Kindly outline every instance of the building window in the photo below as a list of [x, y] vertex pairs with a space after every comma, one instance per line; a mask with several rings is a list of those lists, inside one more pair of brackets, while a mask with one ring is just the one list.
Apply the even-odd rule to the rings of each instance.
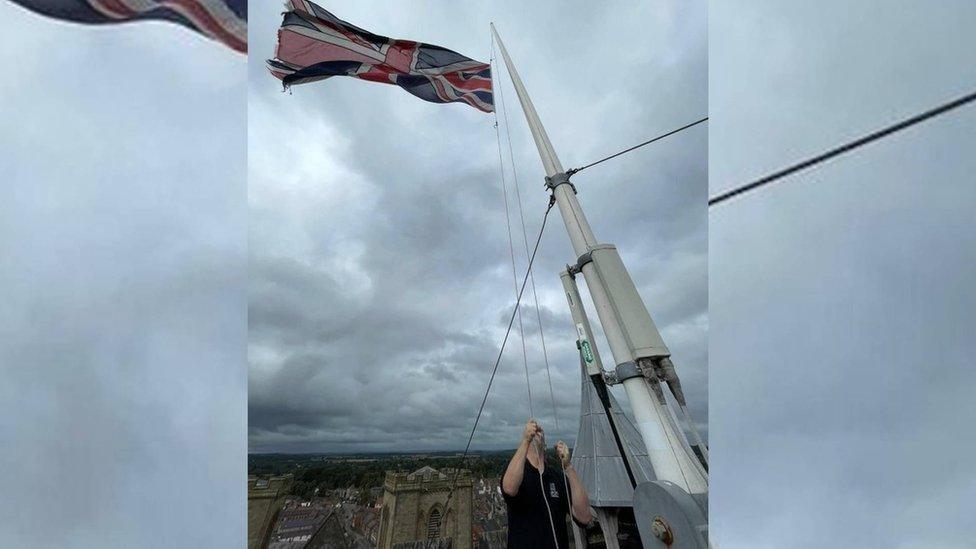
[[430, 513], [427, 523], [427, 540], [435, 540], [440, 538], [441, 514], [438, 509], [433, 509]]

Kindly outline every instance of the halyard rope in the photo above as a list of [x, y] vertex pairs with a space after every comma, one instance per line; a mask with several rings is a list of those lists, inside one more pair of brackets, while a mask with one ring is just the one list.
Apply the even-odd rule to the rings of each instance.
[[[503, 87], [499, 85], [497, 89], [501, 106], [512, 167], [513, 181], [518, 208], [526, 257], [529, 255], [529, 248], [523, 207], [522, 205], [520, 187], [518, 181], [517, 170], [509, 126], [503, 91]], [[557, 432], [560, 430], [557, 409], [555, 402], [549, 362], [536, 286], [534, 282], [534, 274], [530, 274], [530, 280], [539, 330], [541, 345], [543, 353], [553, 414], [554, 423]], [[492, 59], [494, 55], [493, 42], [492, 36]], [[497, 135], [497, 118], [496, 114], [496, 137]], [[534, 416], [530, 409], [530, 417]]]

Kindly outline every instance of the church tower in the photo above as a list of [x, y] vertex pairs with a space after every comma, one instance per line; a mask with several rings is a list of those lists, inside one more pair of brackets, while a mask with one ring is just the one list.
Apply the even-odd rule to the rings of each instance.
[[378, 549], [471, 549], [472, 501], [472, 478], [469, 471], [463, 469], [457, 477], [457, 486], [448, 508], [444, 508], [457, 471], [453, 469], [436, 470], [430, 467], [424, 467], [412, 473], [386, 472], [378, 545]]

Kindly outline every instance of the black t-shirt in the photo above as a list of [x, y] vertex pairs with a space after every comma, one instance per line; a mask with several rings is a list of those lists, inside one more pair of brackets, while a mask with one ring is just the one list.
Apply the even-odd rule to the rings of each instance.
[[[503, 497], [506, 504], [508, 520], [508, 533], [507, 548], [512, 549], [526, 548], [531, 549], [544, 548], [563, 549], [568, 548], [568, 535], [566, 525], [566, 517], [570, 513], [571, 499], [571, 491], [567, 493], [569, 486], [564, 477], [564, 473], [556, 467], [550, 467], [547, 462], [540, 482], [539, 470], [526, 459], [522, 481], [515, 496], [510, 496], [502, 490]], [[553, 525], [559, 543], [557, 548], [553, 545]], [[551, 523], [549, 514], [550, 510], [552, 515]]]

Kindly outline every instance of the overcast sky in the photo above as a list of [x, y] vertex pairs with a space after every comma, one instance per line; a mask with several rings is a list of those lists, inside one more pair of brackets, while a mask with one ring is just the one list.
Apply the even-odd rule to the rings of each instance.
[[0, 501], [0, 547], [241, 547], [244, 543], [246, 342], [245, 59], [227, 48], [173, 24], [143, 23], [102, 28], [82, 27], [46, 19], [0, 0], [0, 166], [0, 302], [0, 473], [4, 494]]
[[[718, 547], [900, 547], [971, 548], [976, 532], [971, 514], [976, 495], [973, 388], [976, 384], [972, 353], [976, 240], [971, 209], [976, 202], [976, 108], [969, 106], [717, 208], [710, 213], [710, 306], [711, 530]], [[973, 2], [791, 2], [750, 0], [710, 4], [710, 193], [750, 180], [869, 131], [972, 91], [976, 85]]]
[[[272, 55], [281, 9], [273, 2], [250, 9], [251, 57], [249, 64], [249, 202], [250, 244], [249, 350], [249, 451], [325, 452], [464, 448], [514, 301], [513, 279], [492, 116], [460, 104], [438, 105], [424, 102], [395, 87], [342, 78], [301, 86], [286, 94], [262, 65]], [[437, 44], [487, 62], [489, 55], [489, 22], [494, 20], [518, 67], [565, 167], [578, 166], [695, 120], [707, 113], [706, 11], [703, 3], [665, 2], [621, 4], [613, 8], [588, 2], [477, 4], [440, 1], [391, 6], [386, 2], [334, 2], [322, 4], [341, 18], [376, 33]], [[698, 421], [706, 421], [707, 272], [706, 193], [707, 126], [702, 125], [660, 143], [575, 176], [580, 199], [599, 239], [617, 245], [672, 352]], [[552, 439], [575, 440], [579, 402], [579, 371], [574, 332], [557, 273], [575, 258], [558, 212], [554, 211], [536, 262], [535, 271], [560, 427], [555, 428], [534, 308], [523, 309], [534, 410]], [[510, 340], [473, 446], [514, 447], [529, 411], [518, 335]], [[506, 76], [508, 112], [530, 244], [537, 232], [548, 197], [542, 186], [544, 172]], [[513, 219], [519, 273], [524, 273], [526, 258], [518, 217]], [[601, 345], [608, 367], [613, 367], [608, 347]]]

